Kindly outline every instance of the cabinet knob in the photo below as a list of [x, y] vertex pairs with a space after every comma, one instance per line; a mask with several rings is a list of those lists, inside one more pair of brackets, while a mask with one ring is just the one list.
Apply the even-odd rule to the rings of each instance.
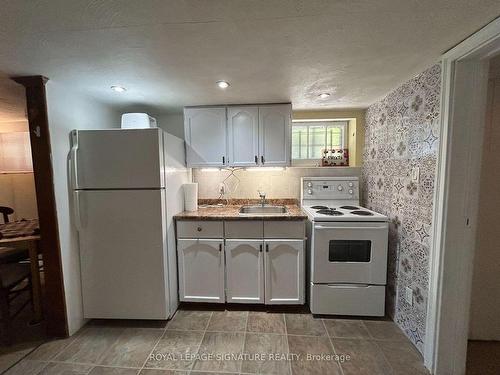
[[266, 252], [269, 252], [269, 244], [266, 244]]
[[265, 162], [264, 156], [261, 156], [261, 163], [264, 164]]
[[255, 159], [253, 160], [255, 160], [255, 164], [258, 164], [258, 157], [259, 156], [255, 155]]
[[202, 231], [202, 227], [197, 227], [197, 231], [200, 232]]

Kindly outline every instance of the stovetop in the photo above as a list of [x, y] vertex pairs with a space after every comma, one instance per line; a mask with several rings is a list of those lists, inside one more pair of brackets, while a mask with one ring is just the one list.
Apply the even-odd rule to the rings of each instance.
[[358, 205], [357, 206], [351, 205], [317, 205], [314, 204], [310, 205], [303, 205], [302, 207], [310, 219], [316, 222], [323, 221], [388, 221], [388, 218], [384, 215], [378, 213]]
[[307, 214], [310, 220], [317, 222], [326, 221], [371, 221], [373, 222], [388, 221], [388, 217], [363, 207], [359, 205], [359, 178], [355, 176], [337, 177], [303, 177], [301, 180], [301, 206]]

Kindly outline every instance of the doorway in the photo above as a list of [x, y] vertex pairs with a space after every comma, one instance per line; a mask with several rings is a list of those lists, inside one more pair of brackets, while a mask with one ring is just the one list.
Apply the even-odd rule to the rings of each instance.
[[0, 294], [1, 316], [0, 341], [0, 372], [10, 367], [50, 337], [67, 337], [67, 327], [56, 213], [53, 185], [50, 145], [46, 108], [45, 85], [46, 80], [42, 77], [20, 77], [13, 80], [0, 76], [0, 93], [4, 93], [0, 102]]
[[483, 227], [479, 228], [483, 217], [480, 210], [481, 196], [480, 188], [483, 153], [485, 146], [483, 142], [490, 62], [500, 51], [500, 19], [497, 19], [443, 55], [442, 62], [441, 135], [443, 140], [440, 145], [435, 197], [433, 250], [431, 256], [431, 269], [425, 353], [425, 365], [435, 374], [464, 374], [466, 370], [466, 360], [469, 332], [470, 307], [473, 282], [474, 256], [478, 244], [476, 240]]
[[500, 155], [498, 151], [500, 147], [500, 54], [490, 59], [488, 77], [484, 137], [482, 149], [482, 158], [479, 200], [478, 223], [473, 264], [467, 359], [466, 374], [477, 375], [500, 374], [500, 284], [497, 279], [500, 274], [500, 254], [499, 250], [500, 234], [497, 227], [500, 220], [500, 195], [497, 190], [500, 185]]

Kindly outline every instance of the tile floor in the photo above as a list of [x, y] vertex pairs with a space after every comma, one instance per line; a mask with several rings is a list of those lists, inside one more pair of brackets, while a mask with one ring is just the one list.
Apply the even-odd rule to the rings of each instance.
[[109, 322], [93, 321], [71, 338], [49, 342], [41, 346], [8, 371], [8, 375], [20, 374], [24, 375], [41, 374], [139, 375], [296, 374], [340, 375], [363, 374], [427, 374], [420, 355], [392, 321], [336, 319], [320, 319], [304, 313], [285, 313], [254, 311], [207, 311], [182, 309], [170, 322]]

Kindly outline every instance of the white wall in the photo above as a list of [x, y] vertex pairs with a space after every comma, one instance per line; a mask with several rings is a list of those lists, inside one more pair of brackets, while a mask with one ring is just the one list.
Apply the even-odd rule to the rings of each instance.
[[72, 222], [71, 207], [69, 196], [67, 169], [67, 158], [69, 150], [69, 132], [74, 129], [94, 129], [119, 127], [120, 117], [118, 113], [92, 99], [70, 90], [54, 81], [49, 81], [46, 87], [49, 124], [52, 152], [52, 159], [54, 175], [54, 184], [61, 250], [63, 274], [68, 319], [69, 333], [73, 335], [84, 323], [82, 305], [79, 252], [77, 241], [77, 233]]
[[169, 133], [178, 137], [185, 140], [184, 131], [184, 120], [182, 112], [181, 114], [170, 114], [156, 115], [158, 116], [153, 115], [157, 120], [158, 126]]
[[470, 329], [469, 338], [475, 340], [500, 340], [500, 233], [499, 229], [500, 215], [500, 195], [497, 190], [500, 185], [500, 155], [498, 151], [500, 147], [500, 56], [492, 61], [488, 91], [488, 102], [484, 140], [480, 188], [479, 219], [475, 252], [470, 315]]
[[212, 171], [204, 171], [200, 169], [193, 169], [193, 181], [199, 183], [199, 198], [204, 199], [215, 199], [219, 197], [219, 186], [224, 181], [227, 191], [225, 198], [240, 199], [259, 199], [257, 190], [264, 191], [268, 199], [289, 198], [300, 199], [300, 178], [306, 176], [359, 176], [361, 172], [360, 168], [346, 168], [342, 167], [336, 168], [301, 168], [293, 167], [279, 171], [262, 168], [258, 171], [236, 170], [232, 176], [230, 170]]

